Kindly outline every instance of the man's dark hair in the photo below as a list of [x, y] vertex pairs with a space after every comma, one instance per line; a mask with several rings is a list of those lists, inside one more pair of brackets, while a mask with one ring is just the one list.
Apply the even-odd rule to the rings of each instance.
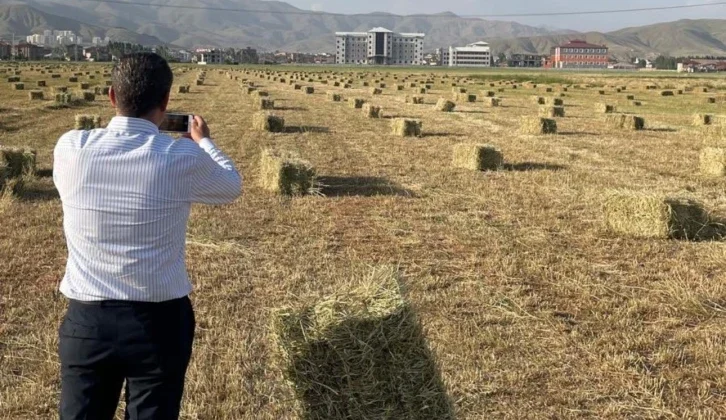
[[173, 81], [173, 74], [166, 60], [157, 54], [144, 52], [125, 55], [114, 67], [112, 75], [112, 85], [115, 93], [118, 109], [123, 116], [137, 118], [145, 116], [154, 109], [161, 106], [166, 95], [170, 92]]

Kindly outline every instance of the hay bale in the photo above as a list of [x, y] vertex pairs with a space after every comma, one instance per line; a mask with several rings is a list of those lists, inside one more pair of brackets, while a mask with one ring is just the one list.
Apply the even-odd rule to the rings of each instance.
[[31, 175], [35, 174], [36, 170], [37, 153], [34, 149], [26, 148], [20, 148], [0, 147], [0, 167], [5, 167], [2, 170], [3, 174], [1, 176], [6, 180], [21, 177], [25, 175]]
[[538, 135], [541, 134], [556, 134], [557, 130], [557, 122], [553, 119], [537, 117], [530, 117], [528, 118], [524, 118], [521, 120], [520, 131], [524, 134]]
[[373, 95], [380, 95], [382, 94], [382, 90], [378, 88], [371, 88], [370, 90], [370, 94]]
[[16, 77], [15, 76], [11, 77], [8, 77], [7, 80], [8, 83], [13, 83], [20, 82], [20, 77]]
[[72, 95], [69, 93], [57, 93], [54, 98], [56, 103], [56, 105], [60, 105], [64, 106], [72, 103], [73, 101]]
[[693, 125], [695, 126], [710, 125], [713, 123], [714, 117], [713, 115], [709, 114], [695, 114], [693, 118]]
[[700, 156], [700, 170], [701, 174], [709, 176], [721, 177], [726, 176], [726, 148], [722, 147], [706, 147], [702, 149]]
[[631, 101], [631, 105], [633, 106], [637, 106], [638, 107], [642, 105], [643, 104], [639, 101]]
[[78, 87], [82, 90], [86, 90], [90, 88], [90, 84], [88, 83], [79, 83]]
[[61, 77], [61, 75], [59, 74], [53, 74], [52, 73], [51, 78], [56, 79]]
[[453, 420], [453, 407], [447, 396], [432, 353], [428, 348], [421, 324], [417, 316], [402, 294], [397, 269], [390, 267], [377, 267], [362, 281], [353, 286], [341, 287], [339, 292], [308, 305], [277, 310], [272, 321], [273, 336], [279, 350], [280, 368], [298, 400], [303, 419], [426, 419]]
[[37, 87], [46, 87], [46, 81], [44, 80], [40, 80], [35, 83], [37, 83]]
[[82, 94], [83, 101], [87, 102], [91, 102], [95, 101], [95, 96], [96, 96], [95, 92], [89, 91], [83, 91]]
[[364, 114], [367, 118], [381, 118], [381, 109], [379, 106], [375, 106], [369, 103], [365, 103], [367, 104], [364, 104], [362, 109]]
[[462, 102], [475, 103], [477, 99], [477, 96], [473, 94], [464, 93], [461, 93], [457, 94], [454, 100], [460, 102]]
[[101, 119], [100, 115], [75, 115], [75, 130], [90, 130], [98, 128], [101, 128]]
[[253, 115], [252, 125], [254, 130], [260, 131], [273, 132], [283, 132], [285, 125], [285, 121], [283, 117], [276, 116], [267, 112], [258, 112]]
[[329, 101], [338, 102], [340, 102], [342, 99], [341, 95], [334, 92], [327, 92], [326, 96]]
[[315, 91], [314, 87], [310, 86], [308, 86], [304, 88], [304, 93], [307, 94], [314, 94]]
[[292, 153], [273, 152], [270, 150], [264, 150], [261, 155], [260, 168], [260, 176], [261, 186], [266, 190], [281, 194], [294, 196], [299, 195], [305, 195], [314, 191], [316, 173], [314, 167], [306, 161], [300, 159]]
[[440, 98], [437, 102], [435, 106], [436, 111], [447, 112], [453, 112], [456, 106], [456, 104], [443, 98]]
[[565, 108], [560, 106], [545, 106], [539, 108], [539, 116], [549, 118], [561, 117], [565, 117]]
[[483, 97], [494, 97], [496, 96], [496, 92], [489, 90], [487, 91], [483, 91], [482, 94]]
[[350, 98], [348, 101], [349, 107], [355, 109], [361, 109], [366, 102], [364, 99], [360, 98]]
[[716, 102], [716, 98], [714, 97], [710, 97], [706, 98], [706, 103], [709, 104], [715, 104]]
[[396, 119], [393, 119], [391, 123], [392, 129], [392, 133], [397, 136], [404, 137], [420, 137], [422, 134], [422, 121], [400, 118]]
[[274, 100], [262, 97], [260, 98], [259, 98], [256, 104], [256, 109], [261, 110], [270, 110], [274, 109], [275, 105], [275, 104]]
[[629, 100], [635, 100], [635, 96], [633, 95], [626, 95], [626, 99]]
[[698, 202], [685, 198], [665, 197], [653, 194], [629, 192], [612, 192], [606, 199], [604, 208], [605, 222], [608, 229], [615, 233], [636, 238], [685, 239], [697, 239], [709, 225], [710, 219], [708, 214]]
[[532, 102], [539, 105], [545, 105], [546, 101], [544, 97], [537, 96], [533, 96], [532, 98]]
[[666, 96], [674, 96], [674, 92], [669, 90], [664, 90], [666, 91], [661, 91], [660, 95], [665, 97]]
[[613, 113], [616, 111], [616, 107], [614, 105], [599, 103], [600, 104], [596, 104], [596, 111], [600, 113], [604, 113], [608, 114]]
[[178, 86], [177, 91], [180, 94], [184, 94], [189, 93], [188, 88], [188, 86], [182, 85], [183, 86]]
[[411, 96], [407, 95], [403, 98], [403, 102], [413, 104], [424, 104], [424, 98], [420, 96]]
[[256, 90], [252, 92], [252, 95], [259, 98], [262, 97], [268, 97], [269, 95], [268, 91]]
[[546, 100], [546, 104], [552, 106], [558, 107], [560, 106], [564, 106], [564, 102], [563, 99], [557, 98], [547, 98]]
[[502, 166], [503, 162], [503, 156], [500, 150], [493, 145], [481, 144], [462, 144], [454, 145], [453, 154], [453, 167], [478, 171], [491, 170], [495, 170]]
[[499, 107], [501, 103], [501, 98], [489, 97], [484, 100], [484, 102], [485, 106], [490, 107]]
[[24, 83], [14, 83], [14, 90], [24, 90]]
[[29, 93], [29, 99], [32, 100], [43, 100], [44, 98], [44, 92], [41, 90], [35, 90], [27, 92]]
[[608, 114], [606, 117], [606, 124], [611, 127], [616, 129], [635, 130], [641, 130], [645, 128], [645, 123], [644, 118], [638, 116], [622, 114]]
[[66, 93], [68, 90], [69, 89], [65, 86], [57, 86], [53, 88], [53, 92], [54, 94], [61, 93]]

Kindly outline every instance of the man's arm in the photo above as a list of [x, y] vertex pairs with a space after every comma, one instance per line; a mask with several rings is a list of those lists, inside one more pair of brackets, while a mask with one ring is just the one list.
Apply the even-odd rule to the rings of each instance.
[[205, 153], [201, 154], [194, 171], [192, 180], [191, 197], [192, 202], [207, 204], [224, 204], [232, 202], [241, 195], [242, 181], [240, 176], [233, 163], [222, 151], [217, 148], [210, 138], [210, 133], [205, 121], [199, 116], [194, 116], [190, 133], [191, 137]]

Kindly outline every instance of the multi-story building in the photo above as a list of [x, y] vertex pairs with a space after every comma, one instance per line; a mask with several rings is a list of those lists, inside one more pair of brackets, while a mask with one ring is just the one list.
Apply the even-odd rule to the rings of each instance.
[[464, 47], [449, 47], [448, 52], [444, 52], [442, 55], [442, 65], [452, 67], [491, 67], [491, 52], [489, 44], [483, 41], [470, 44]]
[[510, 67], [543, 67], [543, 56], [535, 54], [530, 54], [516, 53], [511, 55], [507, 61], [507, 65]]
[[379, 27], [366, 32], [336, 32], [336, 64], [360, 64], [383, 65], [421, 65], [423, 60], [423, 46], [425, 34], [421, 33], [395, 33], [387, 29]]
[[45, 54], [45, 49], [37, 45], [32, 44], [28, 43], [20, 43], [12, 47], [12, 53], [15, 57], [20, 58], [27, 60], [39, 60], [43, 58]]
[[573, 40], [565, 44], [551, 48], [551, 67], [562, 69], [569, 68], [607, 68], [609, 63], [608, 52], [608, 47], [604, 45], [595, 45], [582, 40]]
[[224, 64], [224, 51], [220, 49], [213, 48], [195, 49], [196, 56], [196, 60], [197, 64], [203, 65], [210, 64]]
[[0, 59], [6, 59], [10, 58], [11, 54], [11, 45], [8, 43], [1, 41], [0, 42]]

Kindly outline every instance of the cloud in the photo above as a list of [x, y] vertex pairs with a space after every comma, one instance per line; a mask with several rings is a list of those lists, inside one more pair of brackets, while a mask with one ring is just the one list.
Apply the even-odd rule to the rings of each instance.
[[323, 11], [323, 5], [320, 3], [314, 3], [310, 5], [310, 10], [315, 11]]

